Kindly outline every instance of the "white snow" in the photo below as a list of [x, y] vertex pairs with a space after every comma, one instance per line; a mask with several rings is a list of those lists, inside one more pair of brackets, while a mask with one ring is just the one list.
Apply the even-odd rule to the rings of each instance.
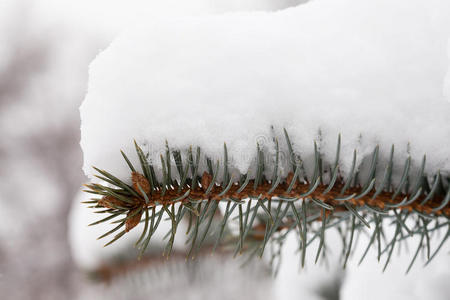
[[424, 1], [414, 0], [316, 0], [300, 6], [276, 12], [234, 13], [207, 16], [162, 18], [141, 23], [122, 32], [110, 46], [91, 63], [88, 93], [81, 107], [82, 131], [81, 143], [84, 153], [84, 171], [93, 180], [93, 165], [107, 170], [124, 179], [129, 178], [129, 171], [119, 152], [122, 148], [138, 166], [133, 144], [135, 138], [157, 163], [167, 140], [171, 147], [185, 150], [190, 146], [201, 146], [202, 152], [215, 160], [223, 155], [223, 142], [227, 143], [230, 159], [235, 171], [246, 172], [256, 152], [256, 141], [265, 142], [264, 148], [273, 152], [270, 125], [274, 127], [284, 153], [287, 149], [282, 135], [282, 127], [287, 128], [296, 149], [308, 163], [313, 153], [313, 141], [317, 140], [325, 161], [333, 162], [338, 133], [342, 134], [341, 168], [344, 172], [350, 168], [353, 149], [358, 149], [358, 162], [373, 151], [376, 144], [380, 144], [381, 158], [386, 162], [391, 144], [395, 142], [397, 167], [411, 153], [415, 167], [427, 153], [427, 172], [450, 172], [450, 105], [444, 95], [444, 80], [448, 67], [448, 45], [450, 25], [450, 4], [443, 0]]
[[[265, 10], [275, 10], [297, 5], [308, 0], [197, 0], [184, 1], [174, 0], [81, 0], [77, 1], [67, 0], [33, 0], [33, 4], [37, 3], [36, 7], [43, 18], [54, 19], [61, 23], [68, 23], [77, 25], [78, 30], [83, 31], [87, 34], [100, 31], [110, 34], [119, 31], [125, 26], [130, 25], [138, 19], [154, 19], [160, 16], [175, 15], [200, 15], [212, 13], [219, 13], [244, 10], [248, 11]], [[15, 2], [20, 1], [27, 1], [25, 0], [15, 0]]]
[[444, 94], [448, 101], [450, 102], [450, 41], [449, 39], [448, 48], [448, 54], [449, 62], [448, 69], [444, 84]]

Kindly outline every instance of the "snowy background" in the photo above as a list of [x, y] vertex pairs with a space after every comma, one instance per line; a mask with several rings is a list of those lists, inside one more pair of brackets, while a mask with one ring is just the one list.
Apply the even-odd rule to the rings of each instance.
[[[140, 299], [146, 295], [162, 295], [170, 299], [210, 297], [213, 291], [226, 299], [297, 299], [302, 297], [312, 299], [449, 299], [450, 262], [448, 246], [425, 270], [419, 263], [408, 276], [403, 275], [412, 254], [396, 258], [383, 276], [373, 256], [357, 268], [353, 263], [344, 273], [331, 256], [328, 269], [310, 264], [305, 272], [298, 273], [298, 257], [292, 254], [296, 240], [288, 240], [285, 249], [284, 263], [277, 278], [273, 279], [265, 275], [264, 263], [246, 271], [236, 271], [234, 263], [206, 259], [195, 268], [175, 263], [146, 269], [117, 280], [114, 284], [104, 285], [92, 271], [101, 269], [109, 275], [108, 262], [120, 253], [124, 261], [129, 255], [133, 264], [135, 252], [126, 253], [128, 245], [117, 246], [114, 250], [103, 250], [96, 241], [94, 229], [86, 227], [91, 216], [81, 209], [79, 191], [86, 179], [82, 172], [82, 153], [80, 147], [80, 117], [78, 109], [87, 91], [89, 63], [110, 44], [114, 37], [136, 21], [168, 15], [200, 15], [210, 13], [219, 14], [232, 11], [275, 10], [305, 2], [300, 0], [243, 0], [239, 1], [209, 0], [180, 1], [108, 0], [0, 0], [0, 215], [2, 222], [0, 229], [0, 290], [2, 299], [128, 299]], [[156, 272], [162, 284], [146, 286], [142, 294], [132, 293], [145, 282], [152, 282]], [[193, 283], [185, 280], [193, 272], [200, 273], [198, 280]], [[339, 238], [329, 235], [330, 243], [335, 239], [336, 248], [340, 250]], [[179, 284], [175, 287], [168, 284], [174, 277]], [[367, 243], [362, 236], [361, 249]], [[429, 0], [430, 6], [441, 1]]]

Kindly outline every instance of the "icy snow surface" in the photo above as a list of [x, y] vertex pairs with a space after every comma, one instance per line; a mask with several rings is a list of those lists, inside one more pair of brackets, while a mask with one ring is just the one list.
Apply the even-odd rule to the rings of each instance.
[[379, 144], [382, 162], [386, 162], [391, 145], [395, 142], [397, 167], [410, 154], [416, 169], [423, 155], [427, 154], [427, 172], [450, 172], [450, 103], [444, 93], [448, 64], [448, 45], [450, 26], [450, 1], [388, 0], [316, 0], [297, 7], [276, 12], [232, 13], [221, 15], [153, 19], [123, 31], [108, 48], [99, 55], [91, 65], [88, 93], [81, 107], [82, 131], [81, 145], [84, 152], [84, 171], [93, 180], [93, 165], [107, 170], [121, 178], [128, 179], [129, 171], [118, 150], [123, 149], [137, 166], [133, 142], [135, 138], [157, 163], [167, 141], [172, 148], [186, 150], [191, 146], [201, 146], [202, 152], [215, 160], [223, 156], [223, 143], [226, 141], [233, 171], [246, 173], [255, 155], [257, 142], [267, 151], [274, 151], [272, 136], [278, 136], [282, 153], [288, 151], [281, 130], [286, 127], [296, 150], [308, 164], [313, 154], [313, 141], [317, 141], [325, 162], [333, 162], [338, 133], [342, 133], [341, 168], [344, 173], [350, 169], [353, 149], [358, 149], [358, 164]]

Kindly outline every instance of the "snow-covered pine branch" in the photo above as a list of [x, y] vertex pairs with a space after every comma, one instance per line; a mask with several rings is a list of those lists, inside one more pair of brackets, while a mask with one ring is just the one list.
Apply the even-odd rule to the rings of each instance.
[[[398, 0], [394, 1], [319, 0], [297, 7], [273, 13], [245, 13], [152, 20], [124, 31], [91, 65], [88, 94], [81, 108], [84, 171], [94, 182], [88, 186], [90, 192], [106, 198], [91, 200], [94, 206], [106, 208], [109, 213], [129, 216], [116, 228], [114, 241], [133, 228], [142, 217], [147, 229], [142, 233], [151, 236], [153, 224], [165, 214], [172, 220], [171, 238], [176, 234], [176, 226], [186, 213], [198, 223], [212, 219], [216, 211], [215, 200], [225, 201], [223, 227], [229, 219], [234, 221], [238, 247], [242, 250], [247, 231], [252, 230], [250, 212], [262, 212], [262, 252], [269, 238], [298, 227], [302, 249], [306, 249], [308, 238], [323, 238], [327, 222], [332, 222], [325, 210], [333, 211], [332, 218], [344, 209], [345, 237], [348, 241], [348, 249], [344, 249], [345, 264], [350, 253], [354, 230], [372, 224], [373, 241], [379, 240], [383, 215], [393, 219], [397, 229], [394, 237], [378, 253], [386, 255], [388, 264], [396, 242], [406, 233], [424, 236], [429, 226], [439, 230], [438, 215], [448, 215], [450, 158], [450, 106], [444, 92], [450, 89], [444, 85], [448, 65], [449, 3], [437, 0], [430, 2]], [[191, 229], [191, 251], [196, 248], [198, 229]], [[248, 191], [253, 185], [253, 191], [268, 190], [261, 197]], [[322, 220], [322, 229], [315, 229], [313, 220]], [[272, 205], [270, 193], [276, 191], [277, 203]], [[412, 211], [413, 226], [405, 224]], [[243, 205], [254, 199], [260, 206]], [[369, 201], [376, 198], [383, 202], [379, 205]], [[239, 211], [236, 219], [231, 211]]]

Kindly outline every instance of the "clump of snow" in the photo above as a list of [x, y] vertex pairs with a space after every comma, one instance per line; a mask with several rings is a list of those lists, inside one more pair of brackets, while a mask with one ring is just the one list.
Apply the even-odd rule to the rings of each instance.
[[[186, 150], [191, 146], [201, 146], [202, 153], [216, 160], [223, 156], [223, 142], [227, 144], [232, 169], [245, 174], [254, 159], [258, 141], [267, 152], [273, 152], [272, 136], [278, 136], [282, 153], [288, 153], [282, 130], [287, 129], [295, 148], [305, 161], [311, 161], [314, 152], [313, 141], [317, 141], [325, 162], [333, 162], [338, 133], [342, 133], [341, 168], [344, 173], [350, 169], [353, 149], [358, 150], [358, 165], [379, 143], [381, 161], [387, 161], [391, 144], [396, 144], [396, 167], [410, 154], [416, 167], [427, 153], [427, 172], [450, 172], [450, 106], [444, 95], [444, 79], [448, 66], [449, 15], [450, 9], [447, 1], [435, 0], [428, 2], [416, 0], [316, 0], [300, 6], [282, 11], [171, 18], [147, 21], [126, 30], [91, 63], [88, 93], [81, 107], [81, 143], [84, 153], [84, 171], [93, 180], [93, 165], [107, 170], [123, 179], [129, 178], [129, 169], [118, 152], [122, 148], [137, 166], [133, 142], [135, 138], [157, 163], [167, 140], [172, 148]], [[311, 170], [311, 163], [305, 166]]]

